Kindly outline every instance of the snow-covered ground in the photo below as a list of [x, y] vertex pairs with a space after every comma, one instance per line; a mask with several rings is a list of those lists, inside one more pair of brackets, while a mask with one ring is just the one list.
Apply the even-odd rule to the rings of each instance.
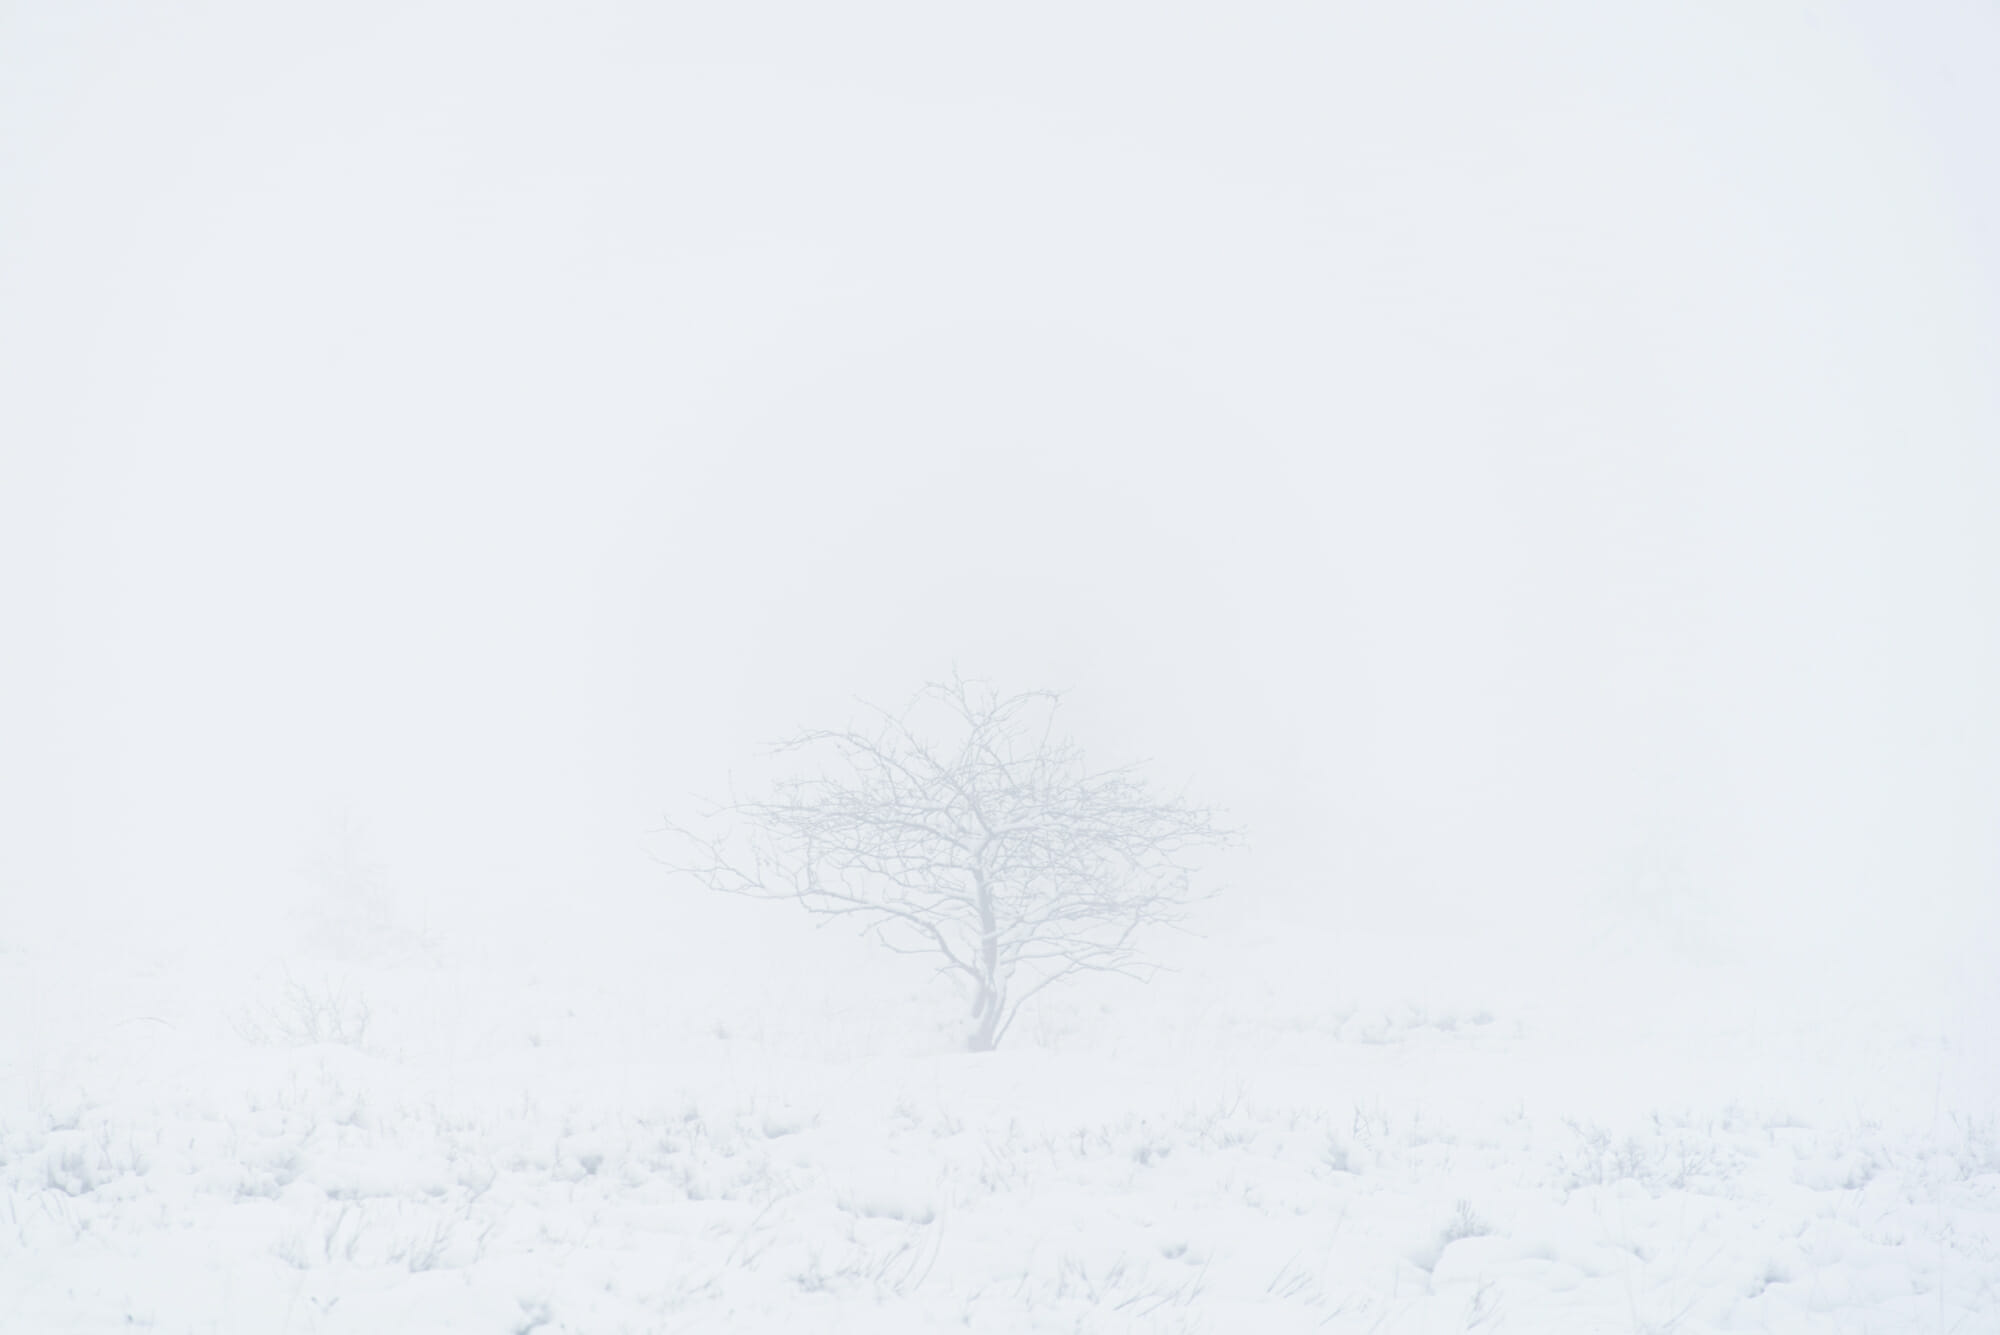
[[1529, 951], [1488, 934], [1417, 938], [1239, 922], [1178, 946], [1179, 971], [1145, 986], [1116, 981], [1049, 999], [995, 1055], [954, 1051], [943, 998], [903, 959], [793, 923], [782, 907], [674, 903], [610, 925], [576, 913], [537, 925], [382, 934], [363, 957], [327, 958], [291, 921], [232, 933], [226, 947], [157, 925], [99, 945], [10, 942], [0, 965], [0, 1327], [8, 1331], [923, 1331], [1985, 1331], [2000, 1329], [2000, 1128], [1991, 1041], [1959, 1011], [1777, 1004], [1738, 985], [1745, 974], [1607, 941]]

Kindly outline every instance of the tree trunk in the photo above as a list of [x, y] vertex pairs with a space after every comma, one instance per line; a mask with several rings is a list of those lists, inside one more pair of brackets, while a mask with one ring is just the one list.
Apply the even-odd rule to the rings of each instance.
[[996, 1046], [998, 1030], [1003, 1012], [1002, 998], [998, 992], [982, 986], [982, 994], [974, 1010], [974, 1025], [967, 1041], [968, 1050], [975, 1052], [991, 1051]]
[[968, 1049], [976, 1052], [991, 1051], [996, 1045], [1005, 1007], [1005, 985], [999, 974], [998, 929], [991, 890], [982, 874], [974, 873], [982, 933], [979, 962], [979, 984], [973, 1010], [974, 1028], [968, 1039]]

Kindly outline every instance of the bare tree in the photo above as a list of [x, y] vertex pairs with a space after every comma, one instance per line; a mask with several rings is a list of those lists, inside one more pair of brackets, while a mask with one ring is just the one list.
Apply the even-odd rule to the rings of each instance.
[[1180, 923], [1193, 896], [1191, 854], [1235, 841], [1212, 811], [1154, 795], [1132, 767], [1091, 771], [1076, 746], [1052, 731], [1060, 696], [1042, 691], [1006, 696], [956, 677], [927, 687], [902, 716], [870, 706], [871, 727], [808, 731], [774, 747], [774, 754], [816, 753], [829, 763], [817, 776], [783, 781], [768, 798], [714, 805], [707, 834], [669, 823], [686, 854], [668, 863], [716, 891], [765, 898], [795, 898], [813, 914], [856, 919], [892, 950], [932, 957], [972, 995], [969, 1048], [988, 1051], [1000, 1042], [1024, 1003], [1047, 987], [1087, 971], [1148, 976], [1138, 937], [1149, 926]]

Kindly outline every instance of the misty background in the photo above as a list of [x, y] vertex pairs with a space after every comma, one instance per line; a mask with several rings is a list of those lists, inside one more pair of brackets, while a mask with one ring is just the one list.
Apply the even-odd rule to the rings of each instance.
[[14, 924], [213, 922], [294, 900], [331, 823], [351, 812], [412, 913], [605, 920], [670, 893], [645, 832], [753, 767], [760, 742], [906, 697], [954, 667], [1007, 688], [1066, 687], [1076, 735], [1104, 763], [1152, 757], [1162, 781], [1229, 808], [1250, 842], [1226, 867], [1234, 910], [1286, 921], [1562, 937], [1668, 884], [1704, 952], [1755, 969], [1789, 958], [1826, 989], [1871, 997], [1944, 977], [1977, 997], [2000, 945], [2000, 398], [2000, 87], [1992, 6], [1410, 6], [949, 10], [926, 6], [143, 6], [0, 4], [0, 799], [0, 895]]

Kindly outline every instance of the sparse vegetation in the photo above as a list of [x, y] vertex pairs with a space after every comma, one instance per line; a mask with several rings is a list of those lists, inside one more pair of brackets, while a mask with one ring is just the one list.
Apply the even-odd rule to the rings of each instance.
[[275, 998], [239, 1013], [235, 1022], [236, 1033], [248, 1043], [296, 1046], [331, 1044], [359, 1047], [365, 1042], [373, 1015], [366, 997], [346, 983], [330, 977], [313, 984], [287, 977]]

